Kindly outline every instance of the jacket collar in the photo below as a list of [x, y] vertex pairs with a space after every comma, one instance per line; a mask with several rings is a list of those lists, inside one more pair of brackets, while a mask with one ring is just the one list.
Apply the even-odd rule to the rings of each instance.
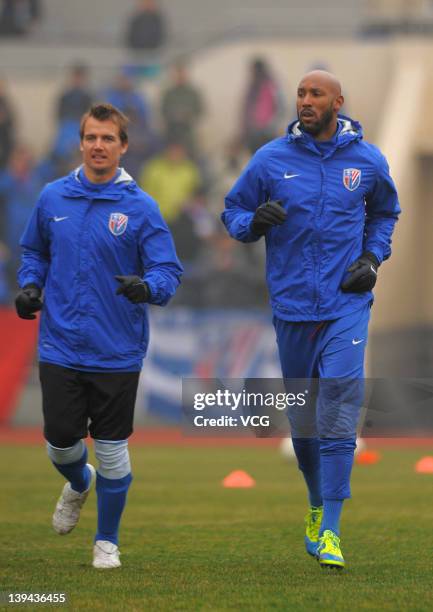
[[107, 188], [100, 191], [94, 191], [89, 189], [80, 179], [80, 171], [83, 166], [79, 166], [64, 178], [62, 193], [69, 197], [92, 197], [92, 199], [100, 199], [119, 200], [125, 193], [125, 189], [131, 191], [136, 189], [136, 183], [128, 173], [122, 168], [119, 169], [120, 171], [117, 177]]
[[[363, 138], [363, 132], [360, 123], [350, 118], [343, 115], [338, 115], [338, 126], [335, 147], [330, 153], [331, 154], [337, 149], [345, 146], [352, 142], [360, 140]], [[317, 153], [319, 152], [315, 144], [314, 138], [300, 129], [300, 122], [298, 120], [293, 122], [288, 126], [287, 133], [287, 139], [289, 143], [297, 143]]]

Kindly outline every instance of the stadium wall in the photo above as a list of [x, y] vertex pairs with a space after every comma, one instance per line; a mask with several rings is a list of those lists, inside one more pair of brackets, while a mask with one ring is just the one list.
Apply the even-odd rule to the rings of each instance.
[[[356, 0], [330, 0], [322, 5], [315, 0], [305, 0], [298, 2], [291, 0], [269, 0], [265, 3], [255, 0], [246, 0], [236, 3], [231, 0], [159, 0], [158, 2], [167, 18], [171, 39], [187, 46], [191, 41], [195, 43], [242, 33], [283, 33], [296, 37], [321, 33], [328, 35], [352, 36], [360, 30], [363, 19], [363, 4]], [[108, 44], [119, 44], [123, 39], [126, 21], [137, 5], [136, 0], [124, 0], [120, 3], [116, 0], [74, 0], [74, 2], [60, 2], [56, 0], [44, 0], [44, 17], [40, 26], [40, 34], [46, 39], [90, 41], [104, 41]], [[311, 15], [314, 10], [315, 19], [311, 19]]]

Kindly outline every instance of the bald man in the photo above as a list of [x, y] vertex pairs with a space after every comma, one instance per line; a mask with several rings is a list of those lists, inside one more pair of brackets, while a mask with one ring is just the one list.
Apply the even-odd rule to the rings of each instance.
[[363, 398], [364, 361], [371, 304], [379, 265], [391, 255], [391, 236], [400, 211], [397, 194], [385, 159], [377, 147], [364, 141], [360, 123], [338, 114], [344, 102], [338, 78], [328, 72], [317, 70], [304, 75], [297, 89], [297, 120], [290, 124], [286, 135], [270, 142], [257, 151], [227, 196], [222, 220], [233, 238], [243, 242], [254, 242], [265, 236], [267, 258], [266, 271], [281, 366], [287, 392], [299, 389], [299, 379], [307, 379], [311, 393], [306, 406], [294, 406], [289, 413], [294, 450], [308, 489], [309, 509], [306, 518], [305, 546], [308, 553], [317, 558], [322, 567], [342, 569], [345, 564], [340, 545], [340, 517], [344, 500], [350, 497], [350, 478], [356, 441], [356, 429]]

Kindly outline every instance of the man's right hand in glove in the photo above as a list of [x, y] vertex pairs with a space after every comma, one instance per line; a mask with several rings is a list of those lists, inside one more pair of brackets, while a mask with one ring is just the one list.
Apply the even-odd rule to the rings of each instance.
[[362, 254], [360, 258], [353, 263], [348, 269], [349, 277], [342, 283], [341, 288], [343, 292], [361, 293], [371, 291], [375, 286], [377, 278], [377, 271], [379, 264], [379, 262], [374, 254], [368, 251], [367, 251]]
[[34, 313], [41, 310], [43, 305], [40, 299], [42, 293], [40, 288], [34, 284], [29, 284], [24, 287], [21, 290], [17, 295], [15, 301], [16, 312], [20, 318], [30, 320], [37, 318]]
[[283, 224], [287, 217], [287, 213], [284, 209], [280, 200], [269, 201], [260, 205], [256, 210], [251, 225], [251, 230], [255, 235], [260, 236], [264, 235], [270, 227]]
[[142, 280], [139, 276], [133, 275], [116, 275], [115, 278], [120, 284], [116, 291], [116, 295], [123, 295], [133, 304], [148, 303], [151, 298], [151, 294], [148, 283]]

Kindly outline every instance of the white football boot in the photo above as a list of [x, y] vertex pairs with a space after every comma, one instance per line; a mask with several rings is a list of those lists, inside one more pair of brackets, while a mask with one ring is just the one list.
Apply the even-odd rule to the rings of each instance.
[[120, 567], [121, 563], [119, 557], [120, 553], [118, 547], [111, 542], [103, 540], [96, 540], [93, 551], [93, 567], [99, 569], [108, 569]]
[[60, 535], [65, 535], [71, 532], [79, 521], [80, 513], [81, 509], [85, 502], [92, 486], [95, 480], [96, 474], [95, 468], [90, 464], [86, 464], [91, 474], [90, 484], [87, 490], [81, 493], [74, 491], [69, 482], [65, 484], [61, 495], [57, 503], [52, 519], [52, 524], [55, 531]]

